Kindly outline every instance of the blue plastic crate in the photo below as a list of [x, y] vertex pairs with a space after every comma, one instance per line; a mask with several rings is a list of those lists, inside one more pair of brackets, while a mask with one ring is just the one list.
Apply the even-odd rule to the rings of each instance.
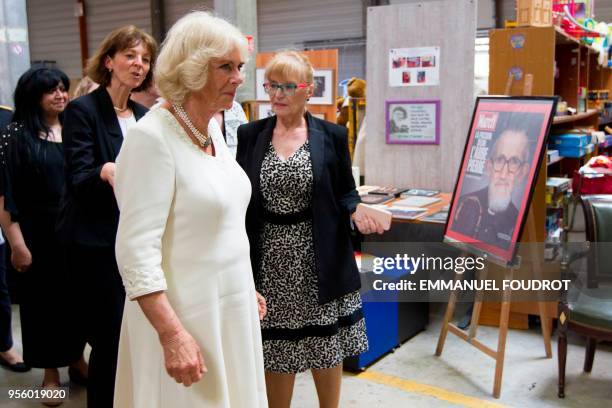
[[555, 148], [562, 147], [585, 147], [591, 143], [591, 136], [587, 134], [559, 134], [555, 135], [551, 135], [549, 144], [554, 146]]
[[558, 147], [560, 157], [579, 158], [581, 157], [594, 151], [594, 144], [590, 144], [584, 147], [572, 146], [562, 146]]

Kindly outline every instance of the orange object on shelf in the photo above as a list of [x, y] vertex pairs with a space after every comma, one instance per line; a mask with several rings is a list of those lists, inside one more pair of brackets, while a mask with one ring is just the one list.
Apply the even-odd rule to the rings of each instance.
[[552, 26], [552, 0], [517, 0], [517, 26], [534, 26], [539, 27]]

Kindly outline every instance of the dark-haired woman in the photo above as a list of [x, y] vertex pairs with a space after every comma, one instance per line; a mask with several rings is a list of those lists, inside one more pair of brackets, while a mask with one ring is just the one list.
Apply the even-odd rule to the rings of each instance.
[[[7, 266], [5, 260], [5, 241], [3, 237], [0, 237], [1, 244], [0, 245], [0, 365], [14, 372], [24, 372], [29, 371], [29, 367], [25, 365], [22, 358], [13, 346], [12, 328], [11, 321], [11, 300], [9, 294], [9, 290], [6, 279]], [[12, 109], [7, 106], [0, 105], [0, 132], [6, 128], [11, 121], [13, 113]]]
[[24, 360], [30, 367], [45, 368], [43, 386], [48, 387], [60, 386], [58, 367], [72, 365], [71, 374], [82, 377], [86, 375], [87, 367], [82, 357], [84, 344], [74, 331], [78, 324], [71, 320], [68, 299], [70, 295], [69, 283], [63, 257], [64, 250], [59, 246], [55, 230], [55, 224], [64, 183], [62, 139], [62, 114], [68, 102], [69, 80], [63, 72], [55, 69], [40, 68], [27, 71], [19, 80], [14, 94], [15, 110], [11, 123], [2, 131], [0, 149], [0, 222], [12, 249], [11, 262], [14, 268], [23, 275], [24, 288], [20, 306]]
[[155, 60], [157, 47], [153, 37], [133, 26], [126, 26], [109, 33], [87, 65], [87, 75], [101, 86], [92, 92], [74, 100], [67, 106], [63, 131], [66, 169], [66, 193], [59, 222], [59, 229], [71, 248], [69, 261], [71, 273], [78, 288], [75, 292], [88, 342], [92, 348], [89, 361], [88, 407], [112, 407], [122, 314], [125, 300], [125, 292], [115, 257], [115, 242], [119, 213], [114, 193], [115, 161], [128, 129], [148, 111], [145, 107], [129, 99], [131, 92], [149, 87], [152, 81], [151, 69]]

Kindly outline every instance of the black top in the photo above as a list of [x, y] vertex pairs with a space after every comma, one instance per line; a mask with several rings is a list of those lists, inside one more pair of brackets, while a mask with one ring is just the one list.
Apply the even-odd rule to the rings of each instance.
[[[306, 115], [313, 173], [313, 190], [311, 207], [313, 216], [313, 233], [316, 265], [319, 289], [319, 303], [323, 304], [359, 289], [360, 281], [350, 238], [350, 216], [360, 201], [353, 179], [348, 148], [347, 128], [318, 119], [307, 113]], [[254, 273], [257, 278], [260, 255], [258, 252], [260, 231], [264, 218], [260, 186], [260, 174], [263, 159], [271, 141], [276, 120], [274, 116], [243, 125], [238, 128], [238, 136], [237, 161], [249, 176], [252, 186], [252, 194], [246, 217], [246, 225], [251, 247], [251, 260]]]
[[452, 229], [457, 232], [472, 237], [481, 242], [493, 245], [502, 249], [507, 249], [510, 245], [516, 222], [518, 215], [518, 210], [511, 200], [506, 209], [501, 212], [493, 213], [489, 211], [488, 194], [488, 188], [484, 188], [461, 198], [458, 207]]
[[[58, 228], [61, 238], [67, 241], [95, 247], [114, 247], [117, 229], [119, 212], [112, 187], [100, 178], [100, 173], [104, 163], [115, 161], [124, 140], [112, 101], [105, 87], [100, 87], [94, 91], [70, 102], [64, 113], [63, 138], [65, 157], [66, 187], [58, 224]], [[128, 105], [134, 113], [135, 119], [139, 120], [149, 110], [128, 98]]]
[[31, 136], [27, 134], [24, 126], [19, 123], [11, 123], [1, 134], [0, 156], [2, 160], [0, 168], [0, 195], [4, 196], [4, 209], [9, 212], [13, 221], [20, 223], [21, 229], [26, 240], [30, 241], [38, 228], [45, 228], [41, 224], [48, 224], [52, 226], [55, 221], [64, 184], [63, 157], [62, 144], [40, 139], [27, 141]]
[[0, 106], [0, 130], [4, 130], [8, 125], [11, 121], [12, 116], [13, 114], [12, 110], [8, 107], [1, 105]]

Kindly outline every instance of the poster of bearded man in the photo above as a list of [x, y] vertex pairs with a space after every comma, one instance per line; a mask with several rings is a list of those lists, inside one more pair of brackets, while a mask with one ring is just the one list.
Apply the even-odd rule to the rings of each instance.
[[515, 255], [516, 245], [519, 240], [531, 200], [531, 195], [545, 151], [545, 145], [556, 107], [556, 97], [493, 97], [485, 96], [477, 99], [471, 124], [445, 230], [445, 241], [458, 243], [477, 254], [486, 253], [503, 265], [510, 264]]

